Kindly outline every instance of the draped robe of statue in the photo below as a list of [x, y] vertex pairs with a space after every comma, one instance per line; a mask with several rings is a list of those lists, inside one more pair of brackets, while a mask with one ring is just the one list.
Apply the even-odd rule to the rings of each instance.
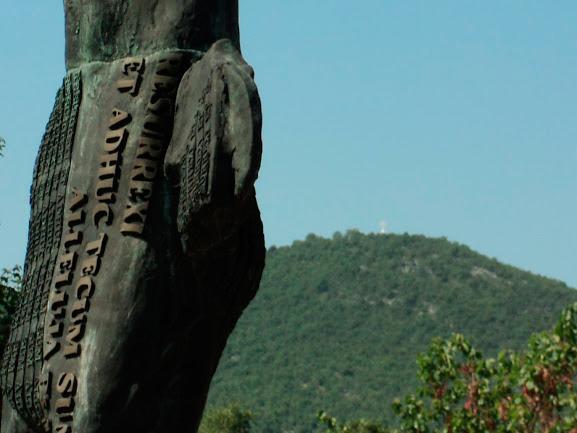
[[22, 293], [2, 362], [0, 381], [3, 393], [1, 433], [97, 433], [196, 432], [211, 380], [227, 339], [244, 308], [256, 293], [264, 264], [264, 239], [254, 188], [261, 157], [261, 105], [251, 69], [239, 53], [238, 0], [65, 0], [67, 73], [60, 88], [37, 156], [31, 193], [31, 217]]

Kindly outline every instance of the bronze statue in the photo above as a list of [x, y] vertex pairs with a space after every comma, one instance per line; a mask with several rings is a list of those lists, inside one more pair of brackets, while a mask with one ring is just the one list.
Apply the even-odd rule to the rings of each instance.
[[36, 161], [31, 196], [31, 215], [23, 291], [3, 358], [0, 377], [3, 394], [1, 433], [131, 433], [196, 432], [202, 414], [210, 382], [227, 339], [244, 308], [256, 293], [264, 264], [264, 237], [254, 189], [261, 157], [261, 110], [253, 73], [239, 52], [238, 0], [65, 0], [67, 73], [57, 97]]

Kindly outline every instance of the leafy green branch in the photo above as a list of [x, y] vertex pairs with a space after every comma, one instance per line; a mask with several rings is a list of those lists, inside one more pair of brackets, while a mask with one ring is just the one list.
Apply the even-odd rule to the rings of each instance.
[[485, 358], [459, 333], [445, 340], [438, 338], [433, 340], [428, 351], [418, 357], [418, 374], [421, 384], [416, 392], [394, 402], [393, 409], [399, 420], [399, 428], [392, 430], [381, 424], [365, 420], [342, 423], [321, 411], [317, 418], [326, 429], [325, 433], [552, 433], [577, 433], [577, 303], [564, 310], [554, 330], [533, 334], [526, 349], [518, 352], [502, 351], [497, 358]]
[[0, 352], [2, 352], [8, 338], [10, 325], [11, 320], [15, 312], [22, 283], [22, 268], [19, 266], [15, 266], [10, 269], [4, 269], [0, 275]]
[[461, 335], [454, 335], [447, 340], [434, 339], [428, 352], [420, 356], [418, 362], [421, 386], [416, 393], [395, 401], [393, 408], [401, 422], [401, 433], [441, 433], [460, 432], [483, 433], [491, 432], [508, 433], [577, 433], [577, 394], [575, 389], [577, 376], [577, 303], [563, 311], [556, 326], [552, 331], [535, 334], [531, 337], [527, 349], [518, 353], [507, 351], [501, 352], [497, 359], [485, 358]]

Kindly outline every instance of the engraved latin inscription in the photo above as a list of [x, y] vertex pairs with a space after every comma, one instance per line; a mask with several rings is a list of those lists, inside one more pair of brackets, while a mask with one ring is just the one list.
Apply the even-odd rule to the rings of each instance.
[[145, 59], [141, 57], [126, 58], [122, 66], [122, 77], [117, 82], [116, 86], [119, 92], [124, 93], [128, 93], [132, 96], [137, 96], [142, 82], [142, 76], [144, 72], [145, 64]]
[[130, 175], [128, 203], [124, 211], [123, 221], [120, 230], [122, 234], [138, 236], [142, 235], [147, 217], [154, 184], [159, 168], [159, 160], [162, 156], [170, 139], [175, 92], [181, 77], [184, 58], [182, 54], [174, 53], [160, 59], [156, 68], [153, 81], [153, 92], [146, 109], [144, 125], [139, 137], [137, 151]]
[[[114, 107], [108, 121], [108, 126], [103, 139], [94, 182], [94, 194], [91, 198], [92, 206], [85, 211], [85, 206], [88, 201], [88, 196], [75, 195], [70, 201], [70, 216], [67, 222], [70, 231], [64, 234], [63, 239], [64, 251], [58, 261], [57, 275], [54, 288], [50, 301], [50, 318], [48, 338], [45, 343], [45, 359], [49, 359], [59, 353], [70, 370], [61, 374], [56, 382], [56, 395], [49, 420], [55, 427], [54, 431], [72, 433], [78, 381], [73, 371], [78, 367], [75, 362], [82, 354], [82, 341], [87, 331], [90, 301], [96, 290], [96, 280], [101, 268], [109, 237], [107, 231], [114, 219], [113, 205], [115, 204], [121, 175], [122, 155], [129, 136], [128, 127], [132, 120], [132, 114]], [[118, 89], [123, 93], [130, 91], [133, 96], [139, 85], [144, 65], [143, 59], [141, 63], [135, 61], [125, 62], [123, 68], [123, 74], [128, 75], [136, 72], [138, 80], [133, 83], [132, 90], [124, 88], [121, 81], [117, 82]], [[80, 228], [84, 228], [86, 224], [92, 224], [97, 230], [96, 236], [87, 239]]]
[[[78, 240], [84, 238], [80, 226], [85, 222], [85, 215], [84, 208], [88, 201], [87, 195], [73, 189], [69, 207], [71, 213], [67, 223], [68, 231], [64, 235], [63, 250], [57, 262], [53, 286], [48, 303], [48, 330], [47, 337], [44, 344], [44, 360], [48, 360], [61, 350], [61, 344], [60, 339], [63, 335], [64, 323], [69, 301], [69, 295], [66, 291], [66, 287], [71, 285], [77, 268], [79, 257], [79, 244]], [[66, 242], [66, 239], [72, 239], [77, 241], [72, 241]], [[82, 216], [80, 219], [78, 215]]]
[[56, 386], [57, 398], [55, 402], [54, 409], [58, 418], [58, 423], [56, 427], [56, 431], [72, 431], [72, 427], [65, 423], [69, 423], [73, 421], [73, 413], [75, 406], [75, 397], [77, 392], [78, 382], [76, 376], [72, 373], [66, 372], [61, 374], [56, 382]]

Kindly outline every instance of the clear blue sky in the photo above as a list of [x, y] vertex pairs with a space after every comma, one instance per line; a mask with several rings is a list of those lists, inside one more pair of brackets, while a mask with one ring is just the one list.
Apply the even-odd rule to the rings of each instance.
[[[445, 236], [502, 261], [577, 285], [577, 2], [573, 0], [544, 1], [522, 0], [428, 0], [416, 1], [360, 0], [241, 0], [241, 33], [245, 58], [255, 67], [264, 107], [264, 160], [257, 186], [268, 244], [285, 245], [312, 232], [325, 236], [351, 228], [377, 232], [383, 220], [390, 231]], [[28, 195], [34, 158], [64, 70], [63, 14], [61, 0], [3, 0], [0, 48], [3, 57], [0, 72], [0, 135], [6, 138], [8, 146], [4, 160], [0, 160], [0, 266], [23, 262], [28, 218]]]

